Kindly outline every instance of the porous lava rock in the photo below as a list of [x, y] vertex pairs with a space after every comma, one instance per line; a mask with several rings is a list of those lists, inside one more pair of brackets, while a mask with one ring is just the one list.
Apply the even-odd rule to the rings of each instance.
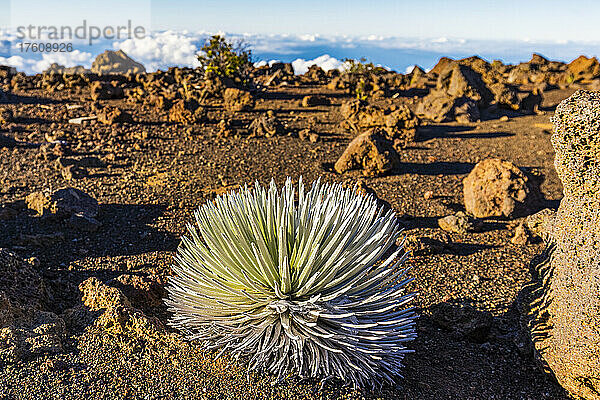
[[600, 270], [600, 157], [600, 92], [578, 91], [559, 105], [553, 118], [554, 128], [552, 143], [555, 150], [555, 167], [564, 188], [564, 196], [556, 213], [546, 212], [529, 221], [543, 232], [548, 246], [545, 252], [532, 263], [535, 281], [531, 288], [525, 289], [529, 326], [536, 353], [543, 365], [573, 397], [591, 400], [600, 400]]

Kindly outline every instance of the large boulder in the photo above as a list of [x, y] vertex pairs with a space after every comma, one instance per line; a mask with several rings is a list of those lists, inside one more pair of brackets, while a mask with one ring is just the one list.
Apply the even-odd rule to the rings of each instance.
[[505, 108], [514, 110], [518, 110], [521, 106], [521, 102], [519, 98], [516, 90], [512, 87], [508, 85], [498, 82], [490, 85], [490, 89], [494, 97], [494, 102], [499, 106]]
[[[480, 119], [480, 109], [487, 107], [496, 100], [496, 96], [484, 81], [482, 73], [491, 76], [493, 71], [491, 65], [478, 57], [473, 57], [458, 61], [440, 61], [436, 67], [439, 71], [435, 90], [433, 90], [419, 102], [415, 111], [418, 116], [436, 122], [456, 121], [462, 123], [473, 122]], [[441, 70], [442, 64], [446, 69]], [[475, 71], [471, 66], [477, 69]]]
[[145, 73], [146, 71], [144, 66], [130, 58], [126, 53], [121, 50], [116, 51], [106, 50], [105, 52], [97, 56], [91, 67], [91, 72], [99, 75], [116, 74], [136, 74]]
[[562, 62], [551, 62], [540, 55], [534, 53], [530, 61], [525, 63], [521, 63], [515, 66], [509, 66], [506, 72], [506, 83], [518, 85], [528, 85], [532, 83], [539, 84], [545, 83], [549, 85], [557, 85], [563, 78], [563, 73], [566, 67]]
[[539, 206], [540, 195], [539, 190], [534, 180], [512, 163], [501, 159], [492, 158], [480, 161], [463, 181], [463, 192], [466, 211], [477, 218], [498, 217], [515, 217], [527, 215], [535, 211]]
[[423, 98], [417, 105], [415, 112], [419, 117], [436, 122], [445, 122], [456, 121], [461, 123], [472, 122], [476, 121], [480, 119], [480, 112], [476, 102], [470, 98], [464, 97], [452, 97], [441, 91], [433, 91]]
[[422, 89], [426, 88], [426, 86], [429, 80], [428, 75], [423, 69], [416, 65], [415, 65], [410, 73], [406, 75], [407, 80], [409, 88], [417, 88]]
[[548, 246], [547, 250], [533, 262], [533, 271], [536, 279], [534, 285], [525, 290], [529, 314], [529, 325], [536, 353], [562, 386], [575, 397], [590, 400], [600, 400], [600, 246], [600, 142], [600, 92], [579, 91], [558, 105], [554, 119], [554, 132], [552, 142], [556, 153], [555, 167], [564, 187], [564, 196], [555, 215], [546, 212], [534, 221], [537, 228], [544, 230]]
[[373, 128], [357, 136], [349, 145], [335, 164], [334, 169], [339, 173], [343, 173], [349, 170], [358, 169], [362, 169], [364, 176], [381, 176], [389, 173], [399, 166], [399, 157], [391, 142], [385, 137], [385, 133], [378, 128]]
[[394, 142], [394, 146], [398, 148], [403, 148], [408, 146], [413, 143], [418, 137], [417, 135], [420, 122], [414, 113], [405, 105], [395, 105], [385, 108], [373, 105], [368, 105], [364, 102], [356, 99], [343, 103], [339, 109], [344, 119], [341, 125], [345, 128], [357, 132], [361, 132], [370, 128], [380, 128], [387, 138]]
[[567, 69], [570, 74], [572, 74], [574, 79], [577, 80], [581, 78], [586, 79], [592, 79], [596, 77], [600, 76], [600, 62], [595, 57], [589, 58], [582, 55], [568, 64]]
[[453, 98], [466, 97], [476, 102], [479, 106], [484, 107], [488, 105], [493, 99], [493, 95], [483, 80], [481, 75], [468, 66], [457, 63], [453, 64], [438, 76], [436, 87], [437, 91], [442, 91]]
[[81, 214], [93, 218], [97, 217], [99, 208], [97, 200], [88, 194], [78, 189], [69, 187], [69, 188], [60, 189], [53, 192], [49, 195], [40, 191], [32, 193], [26, 197], [26, 204], [28, 208], [37, 212], [39, 216], [50, 217], [55, 217], [61, 219], [68, 218], [76, 214]]

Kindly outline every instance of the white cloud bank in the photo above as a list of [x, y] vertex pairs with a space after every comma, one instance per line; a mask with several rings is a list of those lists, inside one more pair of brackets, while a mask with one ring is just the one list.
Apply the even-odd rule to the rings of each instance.
[[113, 48], [122, 50], [135, 60], [142, 63], [148, 71], [154, 71], [160, 69], [166, 69], [172, 66], [184, 66], [195, 67], [199, 65], [196, 56], [199, 50], [197, 43], [202, 40], [200, 37], [183, 32], [166, 31], [153, 34], [142, 39], [130, 39], [120, 42], [113, 42]]
[[[370, 35], [361, 37], [339, 36], [324, 36], [316, 34], [297, 35], [231, 34], [216, 32], [234, 40], [242, 39], [248, 43], [260, 66], [276, 60], [291, 62], [297, 75], [306, 72], [311, 65], [317, 65], [326, 70], [343, 67], [342, 59], [349, 58], [358, 59], [364, 56], [371, 62], [400, 71], [407, 71], [417, 64], [426, 70], [434, 66], [441, 56], [460, 58], [477, 54], [489, 60], [498, 59], [509, 62], [527, 61], [534, 50], [552, 59], [567, 61], [581, 54], [600, 55], [600, 42], [580, 42], [482, 41], [443, 37], [431, 38], [405, 38]], [[0, 64], [10, 65], [29, 74], [41, 72], [54, 62], [70, 67], [80, 65], [89, 68], [95, 56], [107, 49], [122, 50], [135, 60], [144, 64], [148, 71], [165, 70], [172, 66], [197, 67], [196, 55], [212, 32], [170, 31], [153, 32], [143, 39], [132, 39], [100, 42], [91, 47], [81, 43], [73, 43], [74, 51], [70, 53], [23, 53], [18, 51], [16, 37], [11, 33], [0, 29]]]
[[327, 54], [326, 54], [311, 60], [307, 60], [300, 58], [297, 59], [292, 62], [295, 74], [302, 74], [306, 73], [311, 66], [316, 65], [320, 67], [325, 71], [328, 71], [334, 69], [341, 69], [345, 63]]
[[68, 67], [72, 67], [78, 65], [90, 66], [93, 60], [92, 54], [88, 52], [83, 52], [76, 49], [71, 52], [57, 53], [44, 53], [41, 55], [41, 59], [27, 58], [19, 55], [15, 55], [8, 57], [0, 57], [0, 65], [6, 65], [14, 67], [19, 71], [23, 71], [30, 74], [40, 73], [49, 68], [51, 64], [56, 63]]

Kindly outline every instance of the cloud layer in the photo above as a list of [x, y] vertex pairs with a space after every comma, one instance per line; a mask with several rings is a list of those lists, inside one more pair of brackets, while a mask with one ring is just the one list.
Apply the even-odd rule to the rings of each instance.
[[[425, 69], [431, 68], [441, 56], [460, 58], [477, 54], [489, 60], [498, 59], [512, 63], [529, 60], [532, 52], [539, 52], [552, 59], [568, 61], [580, 55], [600, 55], [600, 42], [535, 42], [530, 40], [512, 41], [482, 41], [443, 37], [431, 38], [405, 38], [370, 35], [362, 37], [338, 36], [323, 36], [316, 34], [294, 35], [225, 34], [229, 39], [246, 41], [252, 49], [255, 61], [268, 62], [274, 60], [292, 63], [296, 73], [303, 73], [312, 65], [318, 65], [326, 70], [342, 67], [344, 59], [365, 57], [371, 62], [402, 72], [409, 70], [416, 64]], [[163, 70], [173, 66], [197, 66], [196, 55], [212, 32], [170, 31], [154, 32], [142, 39], [130, 39], [119, 41], [100, 41], [91, 46], [81, 43], [73, 43], [75, 50], [69, 53], [30, 53], [21, 52], [14, 34], [7, 31], [0, 31], [0, 64], [10, 65], [29, 74], [42, 72], [54, 62], [69, 67], [80, 65], [89, 68], [96, 55], [107, 49], [121, 49], [134, 59], [145, 65], [148, 71]]]

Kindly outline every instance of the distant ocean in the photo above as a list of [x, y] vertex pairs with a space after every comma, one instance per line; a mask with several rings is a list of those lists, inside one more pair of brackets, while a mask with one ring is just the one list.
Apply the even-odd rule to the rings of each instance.
[[[274, 35], [234, 34], [219, 32], [231, 39], [243, 39], [251, 47], [255, 63], [267, 63], [274, 60], [293, 63], [296, 73], [304, 73], [310, 65], [316, 64], [326, 69], [339, 68], [346, 58], [357, 59], [364, 57], [370, 62], [404, 74], [416, 64], [426, 70], [432, 68], [442, 56], [460, 58], [477, 55], [489, 61], [498, 59], [506, 63], [517, 63], [529, 60], [534, 51], [552, 60], [569, 61], [582, 54], [589, 56], [600, 55], [600, 42], [581, 42], [563, 41], [559, 42], [522, 40], [518, 41], [491, 41], [454, 38], [412, 38], [369, 36], [365, 37], [306, 35]], [[100, 40], [90, 46], [86, 41], [73, 42], [73, 52], [42, 53], [22, 52], [17, 38], [13, 32], [0, 30], [0, 65], [9, 65], [29, 74], [42, 72], [54, 62], [68, 67], [79, 65], [89, 67], [96, 56], [106, 50], [122, 50], [135, 60], [144, 64], [149, 72], [174, 66], [196, 66], [195, 56], [206, 40], [213, 33], [184, 31], [156, 31], [142, 39], [129, 39], [118, 41]]]

